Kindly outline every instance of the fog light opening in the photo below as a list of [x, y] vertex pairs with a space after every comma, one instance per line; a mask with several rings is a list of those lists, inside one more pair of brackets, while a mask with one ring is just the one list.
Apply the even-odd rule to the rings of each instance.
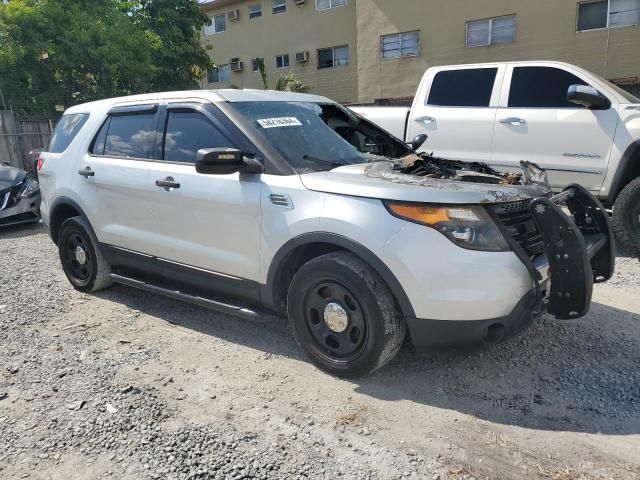
[[500, 342], [504, 338], [505, 334], [505, 328], [503, 324], [499, 323], [495, 323], [490, 325], [485, 332], [483, 340], [486, 345], [494, 344]]

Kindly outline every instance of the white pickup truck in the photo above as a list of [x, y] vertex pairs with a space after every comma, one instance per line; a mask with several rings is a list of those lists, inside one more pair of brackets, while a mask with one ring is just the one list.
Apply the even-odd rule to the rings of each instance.
[[424, 75], [411, 108], [397, 107], [351, 107], [356, 112], [404, 141], [410, 141], [418, 135], [427, 134], [429, 139], [420, 149], [450, 159], [485, 162], [505, 171], [519, 171], [521, 159], [533, 162], [547, 170], [550, 183], [556, 191], [575, 183], [585, 187], [602, 200], [604, 205], [613, 208], [613, 227], [619, 240], [626, 249], [640, 254], [640, 100], [604, 79], [576, 66], [558, 62], [538, 61], [463, 65], [429, 68]]

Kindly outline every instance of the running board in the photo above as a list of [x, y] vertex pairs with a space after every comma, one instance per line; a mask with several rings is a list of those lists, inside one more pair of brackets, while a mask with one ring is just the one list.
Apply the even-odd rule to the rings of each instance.
[[267, 323], [274, 320], [275, 316], [271, 313], [255, 311], [247, 308], [224, 303], [200, 296], [192, 295], [176, 290], [162, 287], [133, 278], [113, 273], [109, 277], [115, 282], [120, 284], [160, 295], [180, 301], [196, 305], [230, 315], [238, 316], [251, 321], [263, 323]]

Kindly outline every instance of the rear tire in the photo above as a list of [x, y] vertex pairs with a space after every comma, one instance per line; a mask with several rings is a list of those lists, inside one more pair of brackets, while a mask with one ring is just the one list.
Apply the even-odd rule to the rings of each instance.
[[298, 343], [316, 366], [326, 372], [339, 377], [354, 378], [367, 375], [386, 364], [397, 354], [405, 338], [406, 326], [399, 312], [393, 295], [381, 277], [363, 261], [351, 253], [340, 252], [323, 255], [311, 260], [302, 266], [293, 277], [288, 294], [288, 312], [293, 332]]
[[62, 223], [58, 237], [59, 254], [64, 272], [71, 284], [78, 290], [84, 292], [94, 292], [111, 286], [113, 283], [109, 275], [111, 271], [110, 265], [102, 253], [97, 240], [87, 220], [80, 216], [67, 219]]
[[614, 204], [613, 209], [612, 227], [618, 240], [625, 251], [636, 255], [640, 255], [640, 176], [627, 184], [618, 196]]

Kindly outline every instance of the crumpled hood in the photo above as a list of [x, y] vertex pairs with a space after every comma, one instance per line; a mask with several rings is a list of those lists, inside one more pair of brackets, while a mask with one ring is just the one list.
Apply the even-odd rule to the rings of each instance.
[[0, 167], [0, 191], [5, 190], [13, 186], [18, 184], [23, 181], [27, 174], [27, 172], [13, 167]]
[[430, 203], [471, 204], [517, 201], [548, 194], [549, 190], [541, 186], [499, 185], [466, 182], [417, 176], [394, 171], [392, 162], [377, 162], [368, 164], [361, 164], [339, 167], [327, 172], [317, 172], [307, 173], [300, 176], [305, 187], [309, 190], [330, 193], [379, 199]]

